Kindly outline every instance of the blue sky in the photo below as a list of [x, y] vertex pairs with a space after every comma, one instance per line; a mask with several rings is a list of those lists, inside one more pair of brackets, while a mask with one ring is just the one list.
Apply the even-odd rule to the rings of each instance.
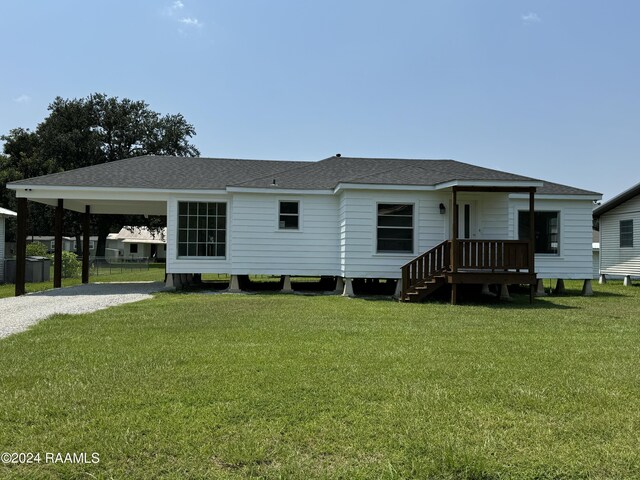
[[19, 126], [33, 128], [47, 115], [46, 106], [56, 97], [82, 97], [94, 92], [145, 100], [160, 113], [182, 113], [197, 129], [195, 141], [203, 156], [246, 158], [317, 160], [331, 155], [424, 158], [450, 158], [603, 192], [606, 199], [640, 181], [640, 27], [640, 3], [632, 0], [608, 2], [585, 0], [546, 1], [494, 0], [377, 1], [246, 0], [25, 1], [0, 3], [0, 43], [3, 47], [3, 67], [0, 82], [0, 133]]

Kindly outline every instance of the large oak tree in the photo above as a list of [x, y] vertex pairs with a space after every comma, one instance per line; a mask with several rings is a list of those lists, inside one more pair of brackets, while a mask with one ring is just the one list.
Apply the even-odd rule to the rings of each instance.
[[[8, 182], [147, 154], [183, 156], [199, 156], [199, 151], [190, 141], [195, 134], [195, 128], [180, 114], [162, 115], [150, 109], [146, 102], [110, 97], [99, 92], [80, 99], [65, 99], [58, 97], [48, 106], [49, 114], [33, 131], [22, 128], [13, 129], [1, 138], [4, 142], [4, 155], [0, 155], [0, 205], [15, 209], [16, 202], [14, 193], [5, 187]], [[148, 225], [152, 227], [162, 227], [166, 219], [97, 215], [94, 220], [93, 228], [99, 237], [97, 255], [103, 255], [106, 237], [109, 232], [119, 230], [122, 225]], [[46, 235], [52, 232], [51, 208], [31, 202], [29, 228], [31, 235]], [[79, 237], [81, 231], [79, 216], [70, 211], [65, 213], [65, 235]], [[9, 236], [14, 236], [14, 232], [10, 231]]]

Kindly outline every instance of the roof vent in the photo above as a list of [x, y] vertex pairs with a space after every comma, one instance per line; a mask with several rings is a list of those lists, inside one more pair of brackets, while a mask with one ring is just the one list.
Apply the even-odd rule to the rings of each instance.
[[341, 157], [341, 153], [337, 153], [336, 155], [335, 153], [335, 157], [339, 157], [337, 158]]
[[275, 178], [274, 178], [271, 185], [272, 186], [274, 187], [277, 186], [277, 183]]

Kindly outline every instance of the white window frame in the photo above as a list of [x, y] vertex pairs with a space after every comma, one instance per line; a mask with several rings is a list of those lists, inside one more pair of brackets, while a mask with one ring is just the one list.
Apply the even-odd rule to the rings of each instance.
[[[629, 248], [633, 249], [635, 244], [634, 239], [635, 241], [634, 234], [634, 220], [632, 219], [626, 218], [628, 219], [620, 219], [618, 224], [619, 236], [619, 248], [623, 248], [625, 249]], [[622, 223], [624, 222], [630, 222], [631, 224], [631, 245], [622, 245]]]
[[[296, 199], [278, 198], [277, 201], [277, 209], [276, 226], [276, 230], [280, 232], [302, 232], [302, 202], [300, 199]], [[281, 212], [280, 208], [282, 203], [297, 203], [298, 207], [298, 211], [297, 215], [298, 219], [298, 228], [280, 228], [280, 220]], [[289, 216], [294, 216], [294, 214], [283, 214]]]
[[[176, 211], [176, 230], [175, 256], [176, 260], [218, 261], [222, 261], [228, 259], [230, 245], [229, 244], [229, 231], [231, 222], [230, 213], [230, 202], [226, 200], [208, 199], [196, 199], [189, 198], [185, 199], [175, 199]], [[181, 255], [179, 254], [180, 246], [180, 203], [190, 203], [225, 204], [225, 227], [224, 232], [225, 242], [225, 256], [215, 256]], [[165, 246], [165, 251], [167, 250]]]
[[[374, 237], [373, 247], [374, 255], [379, 256], [401, 256], [416, 255], [417, 239], [417, 230], [416, 226], [417, 210], [416, 202], [412, 201], [403, 201], [389, 200], [387, 201], [379, 201], [375, 203], [374, 218]], [[412, 251], [382, 251], [378, 250], [378, 228], [379, 206], [380, 204], [389, 205], [412, 205], [412, 224], [411, 228], [412, 232]], [[408, 229], [408, 227], [398, 227], [400, 228], [404, 228]]]
[[[558, 238], [557, 242], [558, 244], [557, 253], [542, 253], [534, 252], [535, 256], [556, 257], [560, 257], [562, 252], [563, 245], [562, 238], [563, 238], [562, 231], [563, 220], [562, 219], [562, 211], [559, 209], [546, 209], [542, 210], [534, 209], [534, 219], [536, 213], [556, 213], [558, 221]], [[520, 239], [519, 235], [520, 225], [520, 212], [528, 213], [530, 210], [523, 208], [516, 210], [516, 238], [519, 240], [526, 240], [524, 239]], [[535, 248], [535, 241], [534, 243], [534, 250]]]

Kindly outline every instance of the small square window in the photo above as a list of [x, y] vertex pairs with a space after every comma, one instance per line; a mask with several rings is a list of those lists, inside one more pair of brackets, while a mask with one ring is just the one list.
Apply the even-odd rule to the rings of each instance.
[[279, 201], [279, 229], [295, 230], [299, 229], [299, 202], [295, 201]]

